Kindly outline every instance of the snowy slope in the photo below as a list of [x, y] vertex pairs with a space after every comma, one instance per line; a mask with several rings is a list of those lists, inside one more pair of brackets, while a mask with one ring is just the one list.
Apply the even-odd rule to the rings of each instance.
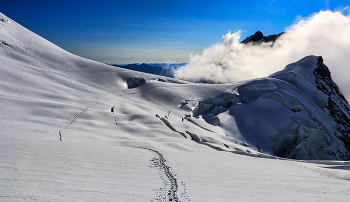
[[[220, 85], [196, 84], [174, 79], [117, 68], [82, 58], [69, 53], [31, 32], [0, 13], [0, 162], [0, 201], [7, 201], [205, 201], [348, 201], [350, 188], [349, 162], [339, 161], [322, 161], [308, 162], [282, 159], [274, 156], [273, 138], [277, 138], [280, 133], [259, 136], [258, 131], [279, 131], [290, 124], [287, 119], [296, 116], [301, 120], [322, 115], [323, 117], [307, 122], [300, 121], [299, 131], [312, 131], [297, 143], [314, 154], [315, 159], [320, 156], [310, 144], [314, 138], [319, 138], [320, 130], [332, 128], [334, 122], [312, 103], [308, 103], [308, 98], [282, 79], [283, 71], [268, 78], [246, 82]], [[344, 149], [344, 143], [329, 133], [325, 149]], [[289, 92], [297, 101], [288, 103], [278, 98], [279, 94], [286, 96]], [[306, 61], [314, 64], [318, 57], [309, 57], [291, 67], [300, 67]], [[310, 158], [294, 148], [293, 152], [301, 159]], [[250, 119], [243, 119], [248, 114], [253, 114]], [[318, 121], [327, 124], [323, 126], [317, 125]], [[279, 118], [278, 113], [283, 113], [284, 119]]]

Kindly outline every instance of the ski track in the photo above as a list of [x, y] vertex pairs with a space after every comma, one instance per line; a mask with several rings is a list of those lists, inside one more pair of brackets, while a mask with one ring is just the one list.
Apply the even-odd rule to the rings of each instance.
[[178, 202], [179, 200], [177, 196], [178, 186], [177, 179], [176, 179], [174, 174], [171, 172], [170, 167], [165, 164], [165, 160], [163, 155], [159, 152], [155, 150], [151, 149], [147, 149], [147, 150], [151, 151], [156, 154], [157, 154], [158, 158], [153, 158], [151, 161], [154, 166], [159, 168], [161, 172], [165, 175], [166, 178], [163, 178], [163, 181], [165, 185], [166, 189], [166, 196], [164, 196], [161, 198], [159, 199], [168, 199], [168, 201], [173, 201]]
[[[76, 119], [86, 111], [91, 108], [92, 108], [101, 103], [102, 103], [107, 100], [111, 99], [111, 97], [107, 97], [101, 101], [96, 102], [95, 104], [89, 107], [84, 108], [84, 110], [77, 114], [65, 127], [65, 128], [59, 131], [59, 140], [62, 141], [62, 132], [65, 130], [76, 121]], [[130, 93], [123, 94], [119, 95], [116, 96], [118, 97], [123, 97], [129, 95], [138, 94], [149, 90], [155, 88], [162, 88], [163, 86], [159, 87], [151, 87], [147, 89], [141, 91]], [[116, 117], [115, 118], [116, 120]]]
[[[65, 127], [65, 128], [59, 131], [59, 140], [62, 141], [62, 132], [66, 130], [71, 125], [76, 121], [76, 119], [86, 111], [91, 108], [95, 107], [97, 105], [106, 101], [107, 100], [111, 99], [111, 97], [107, 97], [101, 101], [96, 102], [95, 104], [89, 107], [84, 108], [84, 110], [77, 114]], [[128, 95], [132, 95], [139, 94], [143, 92], [145, 92], [154, 88], [169, 88], [166, 86], [158, 86], [154, 87], [151, 87], [137, 92], [127, 93], [115, 96], [118, 97], [123, 97]], [[115, 119], [116, 125], [118, 125], [116, 121], [116, 116]]]
[[[163, 201], [180, 202], [180, 200], [178, 197], [178, 193], [177, 193], [179, 189], [178, 180], [176, 177], [176, 174], [172, 172], [171, 168], [167, 165], [165, 164], [166, 160], [163, 155], [163, 154], [156, 150], [148, 148], [140, 147], [132, 147], [135, 148], [142, 149], [150, 151], [158, 156], [150, 160], [152, 164], [152, 167], [155, 167], [159, 169], [159, 174], [163, 182], [164, 187], [160, 188], [157, 192], [157, 195], [154, 200], [150, 200], [153, 201]], [[190, 201], [190, 200], [187, 196], [186, 190], [186, 186], [184, 182], [181, 182], [181, 184], [184, 188], [182, 193], [180, 195], [183, 199], [185, 201]]]
[[67, 129], [68, 129], [68, 127], [74, 123], [79, 116], [89, 109], [92, 108], [101, 103], [104, 101], [108, 100], [110, 98], [107, 98], [101, 101], [96, 102], [95, 104], [90, 107], [86, 107], [84, 110], [79, 113], [72, 119], [70, 123], [67, 124], [65, 128], [59, 131], [59, 140], [62, 141], [62, 132]]
[[[106, 101], [113, 98], [109, 97], [108, 97], [104, 99], [95, 103], [95, 104], [89, 107], [84, 108], [84, 110], [77, 114], [65, 127], [65, 128], [59, 131], [59, 140], [62, 141], [62, 132], [65, 130], [76, 121], [76, 119], [86, 111], [91, 108], [95, 107], [97, 105]], [[118, 97], [123, 97], [125, 96], [139, 94], [150, 90], [156, 88], [172, 88], [185, 87], [183, 86], [171, 86], [173, 87], [165, 86], [154, 86], [143, 90], [135, 92], [126, 93], [118, 95], [115, 96]], [[191, 85], [196, 85], [194, 84], [186, 84], [186, 86]], [[116, 116], [115, 119], [116, 125], [118, 125], [116, 121]], [[191, 101], [193, 100], [188, 100]], [[181, 85], [180, 83], [179, 85]]]
[[[67, 124], [65, 128], [59, 131], [59, 141], [62, 141], [62, 132], [67, 129], [75, 122], [77, 118], [89, 109], [93, 108], [99, 104], [111, 99], [111, 97], [107, 97], [107, 98], [97, 102], [93, 105], [89, 107], [84, 108], [84, 110], [79, 113], [73, 118], [71, 122]], [[170, 87], [166, 86], [154, 86], [140, 91], [121, 94], [116, 96], [117, 97], [123, 97], [125, 96], [139, 94], [150, 90], [156, 88], [173, 88], [184, 87], [180, 85], [180, 86], [173, 87], [175, 86]], [[278, 157], [261, 154], [252, 154], [244, 152], [239, 151], [226, 151], [233, 153], [250, 156], [261, 158], [281, 159]], [[178, 133], [187, 139], [188, 137], [182, 132], [176, 130], [165, 118], [161, 117], [157, 114], [156, 113], [156, 117], [158, 117], [167, 127], [173, 131]], [[219, 151], [225, 151], [227, 150], [223, 150], [223, 149], [204, 142], [202, 141], [197, 141], [189, 134], [192, 140], [200, 144], [203, 144], [209, 147]], [[187, 120], [201, 128], [210, 132], [214, 132], [210, 130], [205, 128], [204, 128], [197, 124], [193, 121], [189, 119], [185, 119]], [[113, 111], [114, 119], [114, 120], [117, 126], [118, 125], [116, 116], [115, 115], [115, 111]], [[187, 99], [184, 101], [195, 101], [194, 99], [190, 100], [191, 99], [187, 100]], [[188, 85], [192, 85], [190, 84], [185, 84]], [[186, 133], [188, 134], [187, 130]]]

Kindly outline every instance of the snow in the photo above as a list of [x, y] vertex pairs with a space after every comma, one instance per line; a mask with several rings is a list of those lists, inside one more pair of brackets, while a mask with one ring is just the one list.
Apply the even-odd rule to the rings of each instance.
[[[282, 129], [296, 131], [296, 125], [289, 126], [290, 120], [297, 112], [298, 131], [310, 131], [311, 136], [299, 142], [298, 146], [309, 151], [317, 147], [312, 145], [314, 139], [326, 141], [331, 149], [339, 147], [340, 143], [331, 136], [326, 136], [319, 130], [325, 128], [332, 132], [332, 123], [306, 95], [281, 77], [292, 78], [299, 73], [295, 67], [289, 72], [281, 72], [264, 79], [228, 84], [199, 84], [113, 67], [73, 55], [31, 32], [4, 15], [0, 15], [0, 40], [9, 45], [0, 44], [0, 185], [0, 201], [201, 201], [348, 201], [350, 193], [350, 163], [343, 161], [307, 161], [289, 160], [271, 155], [284, 145], [295, 137], [285, 139], [273, 133]], [[295, 85], [308, 85], [306, 80], [297, 79]], [[310, 120], [310, 113], [319, 118], [317, 122]], [[313, 95], [322, 104], [323, 95]], [[132, 78], [144, 79], [142, 86]], [[309, 157], [302, 154], [305, 150], [295, 152], [302, 157]], [[124, 88], [129, 79], [132, 87]], [[269, 130], [269, 135], [260, 135]], [[311, 64], [317, 57], [311, 57]], [[201, 113], [192, 110], [197, 107]]]

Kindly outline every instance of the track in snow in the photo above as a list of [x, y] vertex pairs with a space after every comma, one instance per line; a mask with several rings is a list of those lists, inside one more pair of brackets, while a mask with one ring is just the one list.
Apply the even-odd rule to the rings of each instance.
[[[83, 113], [89, 109], [94, 107], [99, 104], [105, 102], [107, 100], [111, 99], [111, 97], [108, 97], [102, 100], [97, 102], [91, 106], [90, 107], [86, 107], [79, 113], [75, 116], [73, 118], [65, 127], [64, 129], [60, 130], [59, 131], [59, 141], [62, 141], [62, 135], [63, 131], [67, 130], [69, 126], [73, 124], [79, 116], [83, 114]], [[168, 88], [164, 86], [159, 86], [157, 87], [151, 87], [140, 91], [134, 92], [126, 93], [119, 95], [115, 96], [118, 97], [123, 97], [129, 95], [139, 94], [143, 92], [145, 92], [154, 88]], [[117, 125], [118, 125], [117, 121], [115, 116], [114, 116], [116, 124]], [[114, 115], [114, 110], [113, 113]]]
[[[152, 152], [156, 154], [158, 156], [152, 159], [151, 158], [152, 166], [158, 168], [159, 170], [160, 175], [163, 181], [164, 187], [165, 188], [160, 188], [155, 199], [151, 201], [164, 201], [179, 202], [181, 201], [178, 196], [179, 187], [178, 183], [178, 179], [176, 178], [176, 174], [174, 174], [169, 166], [165, 164], [166, 160], [163, 155], [158, 151], [153, 149], [140, 147], [136, 147], [134, 148], [144, 149]], [[181, 184], [184, 188], [183, 193], [181, 193], [181, 198], [185, 201], [190, 201], [190, 200], [187, 196], [187, 195], [184, 182], [181, 182]]]
[[89, 107], [84, 108], [84, 110], [77, 114], [71, 121], [71, 122], [68, 123], [65, 128], [59, 131], [59, 140], [62, 141], [62, 132], [67, 129], [68, 129], [68, 127], [74, 123], [78, 117], [84, 113], [86, 111], [91, 108], [92, 108], [106, 100], [110, 98], [107, 98], [101, 101], [96, 102], [96, 103]]

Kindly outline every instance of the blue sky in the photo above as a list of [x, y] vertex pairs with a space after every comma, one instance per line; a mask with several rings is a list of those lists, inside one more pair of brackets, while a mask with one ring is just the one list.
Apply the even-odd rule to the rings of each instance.
[[184, 0], [171, 1], [159, 0], [107, 0], [103, 1], [91, 0], [78, 1], [74, 0], [22, 0], [10, 0], [1, 3], [1, 12], [30, 30], [63, 48], [73, 53], [87, 58], [106, 63], [110, 63], [163, 62], [188, 62], [190, 53], [199, 54], [204, 48], [221, 41], [221, 37], [229, 31], [233, 32], [243, 30], [242, 39], [253, 34], [258, 30], [262, 31], [265, 35], [281, 33], [296, 20], [297, 16], [306, 17], [315, 12], [328, 9], [333, 10], [339, 7], [350, 5], [350, 0], [319, 0], [315, 1], [299, 0], [272, 0], [268, 1], [258, 0], [247, 1], [225, 0], [210, 1]]

